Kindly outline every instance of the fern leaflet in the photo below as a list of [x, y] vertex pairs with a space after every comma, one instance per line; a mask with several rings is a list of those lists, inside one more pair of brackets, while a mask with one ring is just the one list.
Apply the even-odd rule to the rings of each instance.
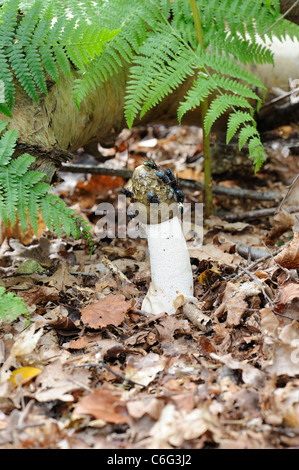
[[[62, 236], [62, 228], [68, 236], [72, 236], [78, 239], [82, 234], [87, 239], [91, 248], [92, 242], [89, 225], [71, 209], [66, 206], [65, 202], [55, 195], [50, 193], [51, 186], [42, 180], [46, 175], [38, 171], [30, 170], [31, 164], [35, 161], [35, 157], [25, 153], [14, 159], [12, 157], [16, 144], [18, 133], [14, 130], [7, 130], [0, 139], [0, 216], [7, 226], [9, 221], [13, 227], [16, 223], [17, 217], [24, 232], [30, 222], [36, 234], [38, 230], [38, 217], [40, 210], [47, 227], [52, 231], [56, 231], [59, 236]], [[4, 132], [7, 122], [0, 122], [0, 131]]]
[[59, 79], [59, 68], [66, 74], [70, 74], [70, 64], [80, 69], [84, 69], [87, 62], [102, 53], [104, 44], [112, 40], [119, 33], [119, 28], [111, 30], [95, 23], [88, 26], [86, 19], [69, 18], [66, 11], [61, 8], [58, 19], [52, 5], [41, 0], [34, 1], [24, 16], [20, 17], [18, 13], [19, 0], [7, 0], [2, 8], [1, 26], [0, 37], [0, 78], [3, 82], [5, 87], [5, 103], [1, 103], [0, 111], [10, 117], [14, 102], [15, 89], [13, 82], [13, 73], [26, 92], [33, 100], [39, 101], [39, 92], [47, 93], [46, 74], [47, 72], [56, 83]]
[[29, 312], [22, 298], [16, 296], [13, 292], [6, 292], [4, 287], [0, 286], [0, 317], [5, 321], [7, 321], [7, 315], [14, 319], [21, 315], [29, 316]]

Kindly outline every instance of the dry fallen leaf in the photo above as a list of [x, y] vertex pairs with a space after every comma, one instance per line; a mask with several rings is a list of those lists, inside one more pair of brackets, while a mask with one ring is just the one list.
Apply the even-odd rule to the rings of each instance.
[[124, 181], [122, 178], [118, 177], [103, 175], [93, 175], [86, 181], [78, 182], [75, 191], [76, 199], [80, 201], [80, 208], [84, 209], [92, 207], [96, 202], [100, 194], [103, 199], [111, 189], [116, 188], [123, 186]]
[[84, 336], [76, 340], [72, 341], [71, 342], [68, 347], [69, 349], [76, 350], [85, 348], [88, 346], [88, 342], [86, 336]]
[[154, 449], [172, 449], [174, 446], [180, 448], [185, 441], [195, 439], [201, 436], [208, 431], [212, 432], [216, 431], [215, 426], [213, 422], [213, 418], [207, 409], [203, 408], [196, 408], [190, 412], [178, 411], [172, 403], [168, 403], [164, 408], [158, 421], [152, 428], [150, 432], [150, 437], [147, 441], [147, 448]]
[[279, 287], [278, 291], [279, 295], [278, 303], [276, 305], [277, 311], [282, 312], [284, 308], [287, 304], [292, 302], [292, 300], [299, 298], [299, 284], [291, 282]]
[[163, 404], [161, 400], [153, 397], [150, 397], [139, 400], [129, 401], [127, 403], [127, 408], [129, 413], [133, 418], [138, 419], [147, 414], [152, 418], [156, 420], [158, 419], [160, 415], [163, 408]]
[[59, 292], [56, 288], [52, 287], [48, 287], [43, 285], [41, 286], [35, 286], [32, 288], [26, 291], [20, 292], [19, 296], [20, 295], [28, 306], [30, 306], [34, 305], [38, 303], [47, 302], [55, 302], [59, 297]]
[[226, 287], [222, 304], [216, 309], [215, 315], [220, 317], [227, 310], [227, 317], [226, 324], [229, 326], [236, 326], [240, 324], [243, 315], [248, 305], [245, 300], [246, 296], [246, 292], [240, 288], [240, 286], [232, 282], [228, 282]]
[[266, 378], [266, 374], [257, 368], [249, 364], [245, 361], [238, 361], [233, 358], [231, 354], [228, 354], [221, 356], [212, 353], [212, 357], [218, 360], [223, 363], [228, 367], [233, 370], [237, 369], [242, 371], [242, 378], [244, 383], [252, 385], [254, 388], [258, 389], [263, 386], [264, 382]]
[[229, 265], [233, 266], [238, 264], [238, 262], [240, 259], [237, 254], [224, 253], [219, 247], [213, 244], [209, 243], [201, 246], [202, 247], [197, 247], [189, 246], [188, 249], [190, 257], [199, 259], [200, 260], [207, 260], [216, 262], [220, 264]]
[[93, 304], [89, 305], [81, 310], [82, 317], [82, 321], [87, 327], [95, 329], [103, 328], [109, 325], [117, 326], [121, 324], [124, 319], [126, 314], [132, 307], [132, 303], [124, 300], [123, 296], [111, 294], [104, 298]]
[[294, 224], [294, 215], [291, 214], [283, 210], [280, 211], [280, 212], [273, 217], [272, 227], [267, 237], [264, 239], [265, 243], [269, 246], [274, 245], [276, 240], [284, 233], [292, 228]]
[[109, 390], [105, 388], [101, 388], [96, 390], [84, 398], [78, 403], [73, 412], [73, 417], [76, 417], [80, 415], [92, 415], [94, 418], [103, 420], [110, 423], [127, 423], [127, 413], [125, 404], [121, 400], [120, 395], [114, 394]]
[[147, 356], [140, 358], [132, 356], [129, 356], [126, 367], [125, 371], [126, 373], [126, 377], [135, 382], [142, 385], [146, 386], [153, 381], [158, 373], [164, 369], [167, 358], [151, 352]]
[[43, 333], [43, 329], [36, 330], [36, 325], [32, 324], [31, 326], [23, 331], [17, 336], [15, 341], [11, 349], [11, 356], [18, 358], [22, 358], [30, 355], [35, 349]]
[[299, 232], [295, 231], [294, 233], [294, 237], [290, 244], [286, 246], [283, 250], [274, 257], [274, 261], [279, 265], [285, 268], [290, 269], [297, 269], [299, 266]]
[[48, 283], [49, 285], [54, 287], [60, 291], [64, 291], [66, 288], [66, 286], [72, 286], [77, 283], [77, 278], [69, 273], [69, 269], [67, 264], [65, 261], [61, 261], [59, 264], [58, 268], [53, 275], [49, 279]]
[[90, 372], [86, 369], [80, 368], [69, 371], [64, 369], [60, 360], [59, 359], [46, 366], [36, 380], [35, 384], [37, 387], [34, 397], [37, 401], [46, 402], [53, 400], [58, 400], [66, 402], [72, 402], [74, 399], [71, 393], [77, 390], [82, 390], [88, 385]]

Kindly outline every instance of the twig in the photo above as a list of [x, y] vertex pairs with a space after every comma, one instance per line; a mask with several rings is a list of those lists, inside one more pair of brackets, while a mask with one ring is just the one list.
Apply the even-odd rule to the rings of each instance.
[[132, 284], [132, 280], [131, 282], [122, 272], [117, 266], [115, 266], [113, 262], [112, 262], [104, 255], [101, 260], [102, 264], [106, 267], [114, 274], [119, 278], [121, 282], [127, 282], [128, 284]]
[[96, 363], [90, 362], [87, 363], [74, 366], [75, 367], [77, 368], [82, 367], [88, 367], [103, 368], [103, 367], [114, 375], [119, 379], [124, 381], [125, 382], [130, 384], [139, 386], [143, 388], [146, 388], [145, 385], [141, 384], [138, 383], [128, 378], [127, 378], [116, 372], [112, 369], [103, 361], [100, 361]]
[[247, 269], [240, 266], [238, 267], [246, 274], [260, 287], [263, 294], [266, 299], [270, 304], [273, 308], [274, 304], [274, 302], [270, 298], [265, 291], [264, 287], [261, 281], [252, 273]]
[[291, 183], [287, 188], [288, 188], [287, 192], [280, 203], [279, 207], [278, 208], [275, 212], [276, 215], [281, 209], [285, 201], [295, 184], [299, 176], [299, 171]]
[[[274, 215], [279, 212], [284, 201], [284, 200], [280, 203], [280, 204], [279, 208], [273, 208], [254, 210], [241, 213], [237, 214], [230, 214], [222, 216], [220, 217], [224, 220], [231, 222], [249, 219], [253, 219], [263, 217], [268, 217]], [[293, 206], [295, 207], [287, 208], [286, 210], [287, 212], [292, 213], [299, 211], [299, 206]], [[287, 197], [285, 195], [284, 199]]]
[[[262, 262], [266, 261], [271, 258], [275, 256], [279, 253], [281, 252], [284, 247], [281, 247], [272, 254], [270, 253], [261, 258], [258, 259], [248, 266], [247, 265], [247, 270], [251, 270], [255, 268], [256, 266]], [[236, 274], [230, 275], [228, 279], [231, 279], [236, 280], [241, 277], [243, 273], [240, 273]], [[239, 265], [237, 269], [241, 268], [240, 267]]]
[[[4, 276], [2, 276], [2, 279], [5, 279], [17, 277], [31, 276], [35, 274], [42, 275], [50, 276], [50, 274], [46, 272], [40, 273], [33, 272], [29, 272], [27, 273], [16, 273]], [[98, 275], [94, 273], [88, 273], [80, 271], [69, 271], [69, 274], [74, 275], [78, 275], [94, 277], [98, 277]]]
[[[47, 424], [44, 422], [40, 422], [42, 423], [25, 424], [21, 426], [16, 426], [14, 429], [19, 432], [24, 430], [28, 428], [32, 428], [44, 426]], [[1, 427], [0, 432], [8, 431], [8, 430], [7, 426], [6, 428], [2, 428]]]
[[274, 310], [276, 309], [273, 309], [273, 313], [277, 315], [287, 319], [291, 321], [295, 321], [294, 320], [298, 322], [299, 322], [299, 319], [295, 319], [286, 315], [280, 313], [276, 311]]
[[270, 106], [275, 104], [280, 101], [290, 96], [295, 93], [299, 92], [299, 87], [296, 88], [291, 90], [291, 91], [284, 93], [281, 95], [273, 99], [266, 103], [261, 106], [260, 111]]
[[247, 259], [247, 263], [248, 263], [252, 261], [257, 261], [255, 260], [263, 258], [269, 253], [264, 250], [262, 250], [259, 248], [254, 247], [250, 245], [247, 245], [239, 243], [236, 246], [236, 252], [241, 256], [246, 259]]
[[195, 305], [191, 303], [188, 303], [183, 306], [183, 313], [188, 319], [191, 323], [201, 330], [201, 331], [206, 332], [210, 331], [212, 327], [212, 322], [211, 318], [200, 311]]
[[88, 173], [102, 175], [106, 175], [120, 177], [124, 179], [130, 179], [133, 173], [131, 170], [123, 169], [106, 168], [101, 166], [91, 165], [86, 165], [80, 164], [82, 165], [68, 164], [62, 164], [59, 170], [63, 172], [76, 173]]
[[299, 0], [296, 0], [294, 4], [287, 10], [284, 13], [281, 17], [280, 17], [271, 25], [260, 35], [261, 37], [265, 35], [270, 30], [279, 22], [283, 19], [290, 13], [292, 9], [296, 7], [296, 6], [299, 2]]
[[99, 277], [99, 275], [95, 273], [90, 273], [79, 271], [69, 271], [69, 274], [74, 275], [79, 275], [93, 277]]
[[[279, 197], [278, 192], [277, 193], [270, 191], [257, 191], [235, 188], [228, 188], [218, 185], [212, 187], [212, 190], [214, 194], [253, 200], [273, 201], [277, 201]], [[73, 173], [88, 173], [106, 175], [120, 177], [126, 180], [130, 179], [133, 173], [131, 170], [123, 169], [102, 168], [101, 166], [85, 165], [61, 164], [61, 171]], [[188, 188], [204, 190], [204, 184], [194, 180], [180, 178], [179, 181], [180, 186]]]

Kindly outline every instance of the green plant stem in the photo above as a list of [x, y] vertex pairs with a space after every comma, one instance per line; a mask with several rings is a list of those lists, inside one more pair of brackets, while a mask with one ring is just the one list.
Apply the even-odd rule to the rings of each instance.
[[[205, 132], [204, 125], [205, 118], [208, 110], [208, 98], [205, 98], [201, 104], [201, 122], [203, 133], [203, 143], [204, 165], [204, 183], [205, 191], [204, 189], [205, 211], [206, 217], [209, 217], [213, 212], [212, 185], [211, 172], [211, 160], [210, 139], [210, 134]], [[196, 32], [197, 40], [203, 50], [204, 48], [204, 42], [200, 18], [196, 3], [196, 0], [190, 0], [190, 4], [192, 9], [193, 17]]]

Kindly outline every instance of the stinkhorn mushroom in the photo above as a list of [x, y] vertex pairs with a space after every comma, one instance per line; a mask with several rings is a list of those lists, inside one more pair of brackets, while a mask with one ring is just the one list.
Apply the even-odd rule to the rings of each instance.
[[134, 171], [131, 179], [127, 187], [134, 209], [138, 211], [138, 220], [144, 228], [147, 236], [150, 257], [151, 277], [151, 283], [142, 304], [142, 310], [149, 314], [159, 314], [163, 312], [173, 315], [184, 302], [197, 300], [193, 298], [193, 279], [190, 259], [185, 239], [178, 216], [178, 211], [182, 211], [184, 196], [178, 185], [177, 180], [170, 170], [161, 171], [154, 161], [150, 161], [138, 166]]

